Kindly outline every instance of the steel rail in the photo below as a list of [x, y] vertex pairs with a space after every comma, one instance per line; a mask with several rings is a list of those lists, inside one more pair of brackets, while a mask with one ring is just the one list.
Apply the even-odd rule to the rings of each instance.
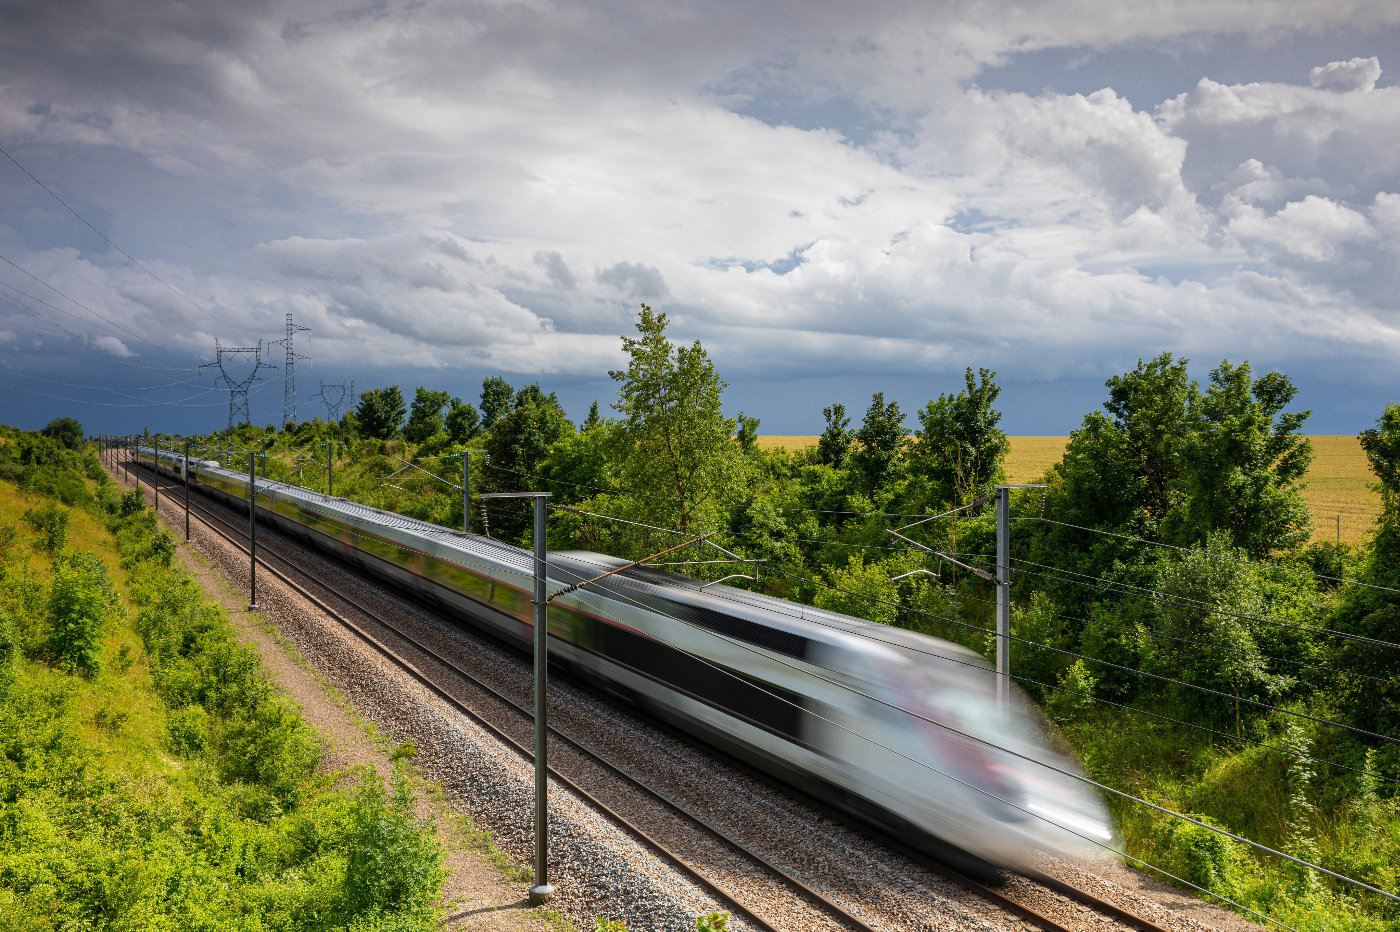
[[[658, 726], [687, 744], [722, 760], [778, 791], [794, 798], [940, 875], [1051, 932], [1072, 932], [1062, 924], [974, 879], [848, 817], [824, 803], [773, 778], [735, 758], [703, 745], [671, 726], [648, 719], [648, 723]], [[824, 896], [727, 835], [704, 819], [649, 787], [582, 744], [550, 726], [551, 734], [614, 776], [675, 813], [790, 886], [838, 918], [866, 931], [873, 928]], [[260, 558], [259, 562], [285, 583], [386, 656], [435, 693], [465, 713], [494, 736], [513, 747], [528, 761], [533, 761], [532, 753], [450, 694], [407, 661]], [[276, 551], [264, 546], [261, 553], [274, 557], [406, 641], [438, 663], [532, 721], [530, 711], [445, 658]], [[732, 896], [699, 874], [697, 869], [626, 819], [551, 767], [551, 775], [631, 832], [727, 904], [765, 929], [773, 928]], [[1065, 896], [1148, 932], [1168, 932], [1163, 927], [1044, 872], [1034, 872], [1027, 877]], [[246, 533], [200, 505], [191, 505], [207, 517], [200, 520], [244, 554], [248, 549], [211, 524], [209, 518], [246, 537]]]

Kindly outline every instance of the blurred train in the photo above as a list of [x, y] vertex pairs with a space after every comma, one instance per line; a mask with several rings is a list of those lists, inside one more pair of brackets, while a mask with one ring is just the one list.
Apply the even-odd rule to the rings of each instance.
[[[1019, 690], [1005, 712], [997, 707], [994, 673], [979, 655], [954, 643], [728, 586], [703, 583], [665, 570], [636, 567], [558, 598], [549, 604], [550, 664], [623, 702], [640, 709], [932, 857], [984, 875], [999, 869], [1030, 870], [1036, 850], [1087, 855], [1118, 840], [1104, 803], [1086, 784], [1051, 769], [1080, 774], [1077, 763], [1050, 747], [1051, 727]], [[528, 653], [533, 637], [533, 556], [521, 548], [479, 535], [463, 533], [280, 482], [257, 478], [258, 517]], [[558, 551], [547, 557], [551, 592], [623, 566], [625, 562], [596, 552]], [[191, 487], [247, 510], [249, 475], [209, 461], [190, 461]], [[181, 479], [187, 465], [178, 454], [138, 449], [139, 461]]]

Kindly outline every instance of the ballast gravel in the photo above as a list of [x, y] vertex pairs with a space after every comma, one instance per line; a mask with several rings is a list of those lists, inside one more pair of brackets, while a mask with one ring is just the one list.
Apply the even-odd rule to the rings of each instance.
[[[1002, 931], [1030, 928], [1028, 921], [717, 759], [590, 691], [556, 677], [550, 683], [551, 725], [800, 880], [875, 929]], [[415, 743], [419, 771], [440, 783], [450, 804], [492, 835], [517, 864], [529, 865], [533, 857], [533, 769], [516, 753], [270, 573], [259, 570], [258, 593], [262, 612], [323, 676], [345, 694], [359, 713], [395, 740]], [[596, 916], [623, 920], [631, 932], [694, 930], [696, 917], [725, 908], [690, 878], [562, 785], [550, 781], [550, 880], [557, 892], [548, 907], [586, 931]], [[550, 741], [551, 764], [780, 930], [837, 929], [850, 926], [561, 742]], [[260, 527], [260, 540], [515, 702], [528, 708], [532, 690], [529, 660], [269, 528]], [[351, 619], [527, 749], [532, 745], [531, 722], [362, 614], [272, 560], [308, 591]], [[1024, 878], [1009, 878], [1001, 893], [1076, 932], [1114, 932], [1131, 927]], [[1176, 932], [1203, 932], [1235, 922], [1208, 924], [1170, 909], [1078, 867], [1052, 872]], [[247, 592], [247, 556], [196, 521], [191, 522], [195, 546], [230, 582]], [[197, 504], [238, 527], [238, 514], [201, 496]], [[162, 495], [162, 510], [183, 521], [182, 507]], [[731, 928], [752, 928], [736, 915]]]

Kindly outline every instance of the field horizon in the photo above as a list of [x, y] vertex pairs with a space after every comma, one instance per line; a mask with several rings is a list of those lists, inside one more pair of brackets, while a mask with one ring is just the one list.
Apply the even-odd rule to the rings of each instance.
[[[1305, 480], [1304, 497], [1312, 514], [1315, 540], [1340, 540], [1357, 545], [1364, 543], [1380, 510], [1380, 498], [1371, 488], [1374, 478], [1356, 435], [1306, 435], [1313, 442], [1315, 457]], [[1011, 448], [1005, 461], [1008, 480], [1014, 483], [1037, 481], [1060, 459], [1069, 438], [1065, 436], [1010, 436]], [[765, 450], [784, 448], [792, 451], [814, 446], [819, 436], [768, 435], [757, 437], [758, 448]]]

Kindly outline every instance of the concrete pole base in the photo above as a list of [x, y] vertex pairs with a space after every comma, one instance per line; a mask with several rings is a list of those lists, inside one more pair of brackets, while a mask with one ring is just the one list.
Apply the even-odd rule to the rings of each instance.
[[542, 905], [550, 899], [555, 891], [552, 885], [545, 884], [529, 888], [528, 895], [529, 905], [533, 907]]

